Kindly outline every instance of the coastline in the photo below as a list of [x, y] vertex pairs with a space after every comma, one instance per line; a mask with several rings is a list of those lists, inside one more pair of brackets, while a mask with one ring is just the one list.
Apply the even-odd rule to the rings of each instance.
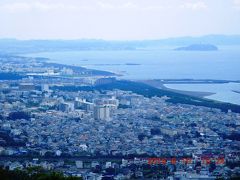
[[[214, 92], [196, 91], [194, 91], [173, 89], [166, 86], [166, 84], [221, 84], [233, 82], [234, 83], [240, 83], [240, 81], [238, 80], [224, 80], [204, 79], [157, 79], [141, 80], [137, 80], [136, 78], [135, 82], [141, 82], [161, 90], [163, 90], [188, 96], [205, 99], [208, 99], [215, 100], [207, 97], [213, 95], [218, 94]], [[115, 77], [119, 79], [124, 80], [123, 75], [118, 72], [105, 71], [101, 70], [93, 69], [82, 66], [75, 65], [71, 65], [63, 64], [51, 61], [49, 58], [37, 57], [39, 58], [34, 58], [38, 61], [42, 62], [45, 66], [49, 67], [50, 66], [60, 67], [64, 67], [72, 69], [76, 72], [85, 72], [79, 74], [78, 77], [82, 77], [93, 76], [98, 77], [96, 76], [109, 77]], [[239, 104], [237, 103], [227, 102], [233, 104]], [[223, 101], [222, 101], [216, 100], [220, 102], [225, 102]]]
[[232, 90], [234, 92], [240, 94], [240, 91]]
[[144, 80], [139, 82], [142, 82], [153, 87], [160, 89], [174, 92], [186, 95], [192, 96], [194, 97], [205, 98], [205, 96], [208, 96], [216, 94], [216, 93], [209, 92], [193, 91], [187, 91], [172, 89], [165, 86], [166, 83], [163, 82], [158, 80]]

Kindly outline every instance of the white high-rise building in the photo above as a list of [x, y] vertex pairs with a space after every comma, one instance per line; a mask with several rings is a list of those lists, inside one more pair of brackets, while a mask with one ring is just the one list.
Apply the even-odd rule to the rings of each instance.
[[107, 105], [96, 105], [94, 108], [94, 119], [99, 120], [110, 120], [110, 113], [111, 115], [110, 111], [110, 107]]
[[75, 161], [76, 167], [79, 168], [83, 168], [83, 161]]
[[49, 91], [49, 87], [48, 84], [42, 84], [41, 87], [41, 91], [45, 92], [46, 90], [46, 92]]

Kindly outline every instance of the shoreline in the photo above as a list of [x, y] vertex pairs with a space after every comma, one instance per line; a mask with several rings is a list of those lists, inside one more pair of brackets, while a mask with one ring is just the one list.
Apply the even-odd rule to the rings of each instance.
[[[205, 96], [208, 96], [216, 94], [216, 93], [209, 92], [193, 91], [188, 91], [172, 89], [165, 86], [165, 84], [172, 84], [170, 83], [165, 83], [164, 81], [154, 80], [144, 80], [139, 82], [142, 82], [153, 87], [160, 89], [174, 92], [186, 95], [202, 98], [205, 98]], [[188, 82], [183, 82], [186, 83]]]
[[[178, 80], [173, 83], [173, 80], [141, 80], [143, 81], [138, 81], [146, 84], [159, 89], [181, 94], [197, 98], [199, 98], [207, 100], [211, 100], [220, 102], [225, 103], [229, 103], [237, 105], [240, 105], [238, 101], [231, 101], [233, 100], [224, 101], [219, 99], [211, 98], [212, 94], [213, 95], [219, 94], [216, 92], [208, 92], [186, 90], [184, 90], [174, 89], [166, 86], [169, 84], [211, 84], [220, 84], [235, 83], [239, 83], [239, 81], [234, 81], [228, 80], [230, 81], [224, 80], [193, 80], [185, 81], [187, 80], [181, 81], [183, 80]], [[228, 90], [230, 91], [237, 94], [240, 94], [240, 91], [236, 90]], [[175, 83], [176, 82], [178, 83]], [[198, 83], [199, 82], [201, 83]]]
[[[240, 83], [240, 80], [223, 80], [203, 79], [188, 79], [184, 78], [186, 79], [160, 79], [140, 80], [133, 80], [136, 82], [141, 82], [145, 84], [149, 85], [158, 89], [176, 93], [193, 97], [198, 98], [214, 100], [206, 97], [216, 94], [215, 92], [210, 92], [194, 91], [182, 90], [174, 89], [166, 87], [166, 84], [214, 84], [235, 83]], [[63, 64], [51, 61], [49, 58], [37, 57], [39, 58], [33, 58], [36, 60], [44, 64], [44, 66], [49, 66], [64, 67], [72, 69], [77, 72], [86, 72], [85, 77], [89, 75], [98, 76], [100, 75], [106, 77], [112, 76], [123, 80], [125, 79], [122, 74], [114, 72], [108, 71], [104, 71], [95, 69], [87, 68], [82, 66], [74, 65]], [[240, 92], [236, 92], [234, 93], [238, 93]]]
[[238, 94], [240, 94], [240, 91], [234, 90], [231, 91], [234, 92]]

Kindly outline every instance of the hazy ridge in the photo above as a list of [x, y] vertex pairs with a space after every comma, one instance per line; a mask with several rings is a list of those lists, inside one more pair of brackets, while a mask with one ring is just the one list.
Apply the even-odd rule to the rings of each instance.
[[153, 40], [143, 40], [121, 41], [110, 41], [98, 39], [90, 39], [68, 40], [28, 40], [6, 39], [0, 39], [0, 53], [24, 53], [54, 51], [60, 51], [83, 50], [134, 50], [144, 48], [155, 48], [163, 46], [187, 46], [193, 44], [213, 44], [217, 46], [226, 45], [240, 45], [240, 35], [205, 35], [207, 36], [195, 37], [184, 37], [172, 38]]

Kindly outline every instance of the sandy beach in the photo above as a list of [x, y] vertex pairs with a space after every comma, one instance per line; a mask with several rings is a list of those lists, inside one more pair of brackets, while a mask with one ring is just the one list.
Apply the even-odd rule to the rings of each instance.
[[178, 90], [169, 88], [168, 88], [163, 84], [167, 84], [166, 83], [159, 80], [142, 80], [144, 81], [140, 81], [151, 86], [161, 89], [170, 91], [182, 94], [196, 97], [200, 97], [202, 98], [206, 96], [209, 96], [214, 94], [216, 93], [209, 92], [187, 91]]

